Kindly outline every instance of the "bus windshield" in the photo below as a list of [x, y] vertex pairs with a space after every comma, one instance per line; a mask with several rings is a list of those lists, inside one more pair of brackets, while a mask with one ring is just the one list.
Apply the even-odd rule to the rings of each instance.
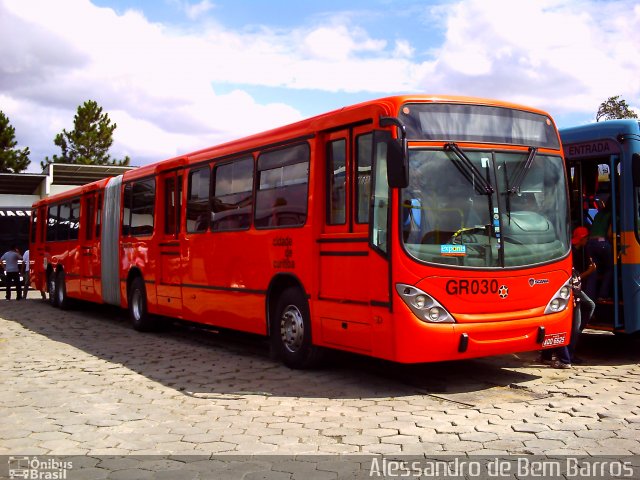
[[410, 185], [402, 191], [402, 235], [406, 251], [418, 261], [462, 267], [495, 268], [526, 266], [556, 260], [567, 254], [569, 249], [568, 204], [563, 165], [561, 157], [525, 152], [464, 151], [473, 166], [459, 162], [457, 153], [451, 150], [411, 149], [409, 158], [410, 168]]

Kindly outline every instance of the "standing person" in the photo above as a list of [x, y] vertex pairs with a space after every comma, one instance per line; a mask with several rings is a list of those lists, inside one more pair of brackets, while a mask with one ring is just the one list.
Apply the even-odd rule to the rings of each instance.
[[[612, 230], [611, 198], [595, 216], [591, 227], [591, 231], [587, 242], [585, 248], [586, 255], [594, 260], [597, 266], [598, 275], [591, 275], [585, 284], [585, 292], [592, 299], [607, 299], [611, 297], [610, 292], [613, 279], [613, 252], [611, 240]], [[598, 286], [598, 276], [601, 276], [601, 282]]]
[[595, 302], [581, 289], [583, 281], [589, 277], [595, 272], [597, 267], [592, 258], [588, 257], [589, 265], [586, 270], [580, 273], [581, 264], [580, 261], [580, 250], [585, 248], [589, 238], [589, 232], [587, 228], [583, 227], [578, 227], [573, 231], [572, 240], [572, 250], [574, 266], [574, 279], [572, 285], [575, 303], [573, 325], [570, 342], [568, 347], [570, 356], [573, 363], [579, 364], [583, 361], [575, 356], [575, 350], [580, 332], [583, 330], [591, 318], [595, 310]]
[[[588, 277], [596, 270], [596, 266], [591, 258], [589, 258], [589, 267], [583, 272], [579, 274], [580, 259], [579, 250], [583, 248], [587, 243], [589, 236], [589, 232], [587, 228], [581, 226], [576, 228], [573, 232], [571, 241], [574, 266], [574, 272], [572, 278], [572, 287], [574, 295], [574, 312], [570, 337], [569, 344], [565, 346], [544, 350], [540, 353], [540, 360], [542, 363], [549, 364], [554, 368], [565, 369], [571, 368], [572, 363], [582, 363], [582, 360], [576, 358], [574, 354], [580, 332], [582, 331], [591, 317], [595, 309], [595, 304], [581, 289], [581, 280]], [[582, 318], [585, 319], [583, 323]]]
[[22, 285], [20, 284], [19, 261], [23, 259], [16, 246], [12, 245], [10, 249], [0, 257], [0, 262], [4, 268], [6, 275], [7, 284], [6, 287], [6, 300], [11, 300], [11, 285], [14, 284], [16, 289], [16, 294], [17, 300], [22, 300]]
[[23, 274], [24, 284], [23, 299], [27, 299], [29, 289], [30, 285], [30, 253], [28, 248], [23, 255], [23, 263], [24, 272]]

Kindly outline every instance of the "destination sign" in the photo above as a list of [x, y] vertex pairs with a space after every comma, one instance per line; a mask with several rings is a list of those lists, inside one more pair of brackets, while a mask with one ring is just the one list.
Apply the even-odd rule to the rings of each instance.
[[612, 140], [604, 139], [606, 140], [599, 140], [580, 143], [568, 144], [564, 144], [564, 152], [566, 157], [571, 159], [578, 158], [583, 158], [601, 156], [605, 156], [619, 153], [620, 151], [618, 144]]

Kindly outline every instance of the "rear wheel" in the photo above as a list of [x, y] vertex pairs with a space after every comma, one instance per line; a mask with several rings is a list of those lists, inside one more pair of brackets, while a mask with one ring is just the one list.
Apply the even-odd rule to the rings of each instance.
[[311, 338], [311, 329], [309, 309], [307, 301], [300, 289], [290, 287], [283, 292], [278, 301], [275, 317], [271, 326], [272, 339], [278, 355], [288, 367], [295, 369], [311, 368], [318, 365], [322, 358], [322, 350], [318, 347], [312, 345]]
[[153, 327], [153, 322], [147, 310], [146, 288], [143, 279], [137, 276], [133, 281], [130, 288], [128, 305], [129, 309], [129, 315], [134, 329], [140, 331], [150, 331]]
[[69, 299], [67, 296], [66, 292], [65, 275], [64, 270], [60, 270], [56, 275], [56, 283], [54, 293], [55, 291], [56, 302], [57, 306], [62, 309], [67, 309], [69, 306]]

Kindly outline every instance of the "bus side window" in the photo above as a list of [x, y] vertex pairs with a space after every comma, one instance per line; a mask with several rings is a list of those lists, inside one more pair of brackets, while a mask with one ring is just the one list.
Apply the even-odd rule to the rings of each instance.
[[132, 194], [132, 183], [128, 183], [124, 185], [123, 204], [123, 213], [121, 233], [122, 236], [128, 236], [130, 233], [131, 218]]
[[372, 226], [371, 231], [372, 236], [371, 242], [374, 247], [386, 254], [388, 251], [388, 224], [389, 202], [389, 188], [387, 176], [387, 146], [386, 142], [382, 141], [375, 144], [375, 157], [374, 161], [375, 169], [374, 185]]
[[79, 239], [78, 238], [80, 226], [80, 199], [74, 199], [71, 203], [70, 215], [69, 220], [69, 239], [75, 240]]
[[357, 179], [356, 204], [357, 211], [356, 222], [364, 224], [369, 223], [371, 184], [372, 134], [368, 133], [357, 137]]
[[32, 244], [36, 242], [37, 234], [38, 222], [37, 213], [37, 209], [33, 209], [32, 211], [31, 220], [30, 241]]
[[327, 143], [327, 166], [328, 170], [327, 195], [327, 224], [332, 225], [344, 225], [346, 220], [346, 139], [340, 139]]
[[58, 226], [57, 231], [56, 240], [61, 241], [59, 240], [65, 241], [69, 239], [70, 228], [71, 208], [71, 203], [64, 203], [59, 206], [59, 213]]
[[144, 236], [152, 234], [154, 226], [155, 196], [156, 191], [154, 178], [149, 178], [127, 183], [124, 188], [122, 229], [121, 236]]
[[101, 235], [101, 225], [102, 207], [103, 197], [102, 193], [97, 195], [96, 215], [95, 220], [95, 235], [96, 239], [99, 239]]
[[176, 228], [178, 223], [177, 218], [177, 200], [176, 181], [176, 177], [169, 177], [164, 180], [165, 203], [164, 208], [165, 213], [164, 226], [164, 233], [168, 235], [174, 235], [178, 232]]
[[189, 171], [188, 182], [186, 212], [186, 232], [191, 233], [206, 232], [209, 228], [211, 216], [209, 202], [210, 178], [210, 170], [208, 166], [196, 169]]
[[251, 222], [254, 167], [254, 157], [249, 157], [235, 160], [230, 163], [218, 165], [214, 168], [214, 185], [212, 195], [212, 223], [211, 227], [213, 231], [219, 231], [240, 230], [249, 228]]
[[155, 200], [155, 195], [156, 191], [155, 184], [155, 178], [134, 181], [133, 185], [131, 214], [131, 235], [136, 236], [152, 235], [154, 226]]
[[262, 153], [258, 158], [258, 174], [255, 215], [255, 227], [260, 228], [267, 228], [287, 226], [301, 226], [306, 222], [307, 213], [309, 163], [310, 152], [308, 144], [304, 143], [278, 150]]
[[48, 242], [56, 240], [57, 236], [58, 214], [59, 205], [50, 205], [48, 209], [48, 215], [46, 233], [46, 241]]
[[94, 207], [95, 197], [93, 194], [85, 197], [84, 201], [85, 215], [86, 226], [84, 230], [85, 234], [85, 240], [92, 240], [94, 231]]

